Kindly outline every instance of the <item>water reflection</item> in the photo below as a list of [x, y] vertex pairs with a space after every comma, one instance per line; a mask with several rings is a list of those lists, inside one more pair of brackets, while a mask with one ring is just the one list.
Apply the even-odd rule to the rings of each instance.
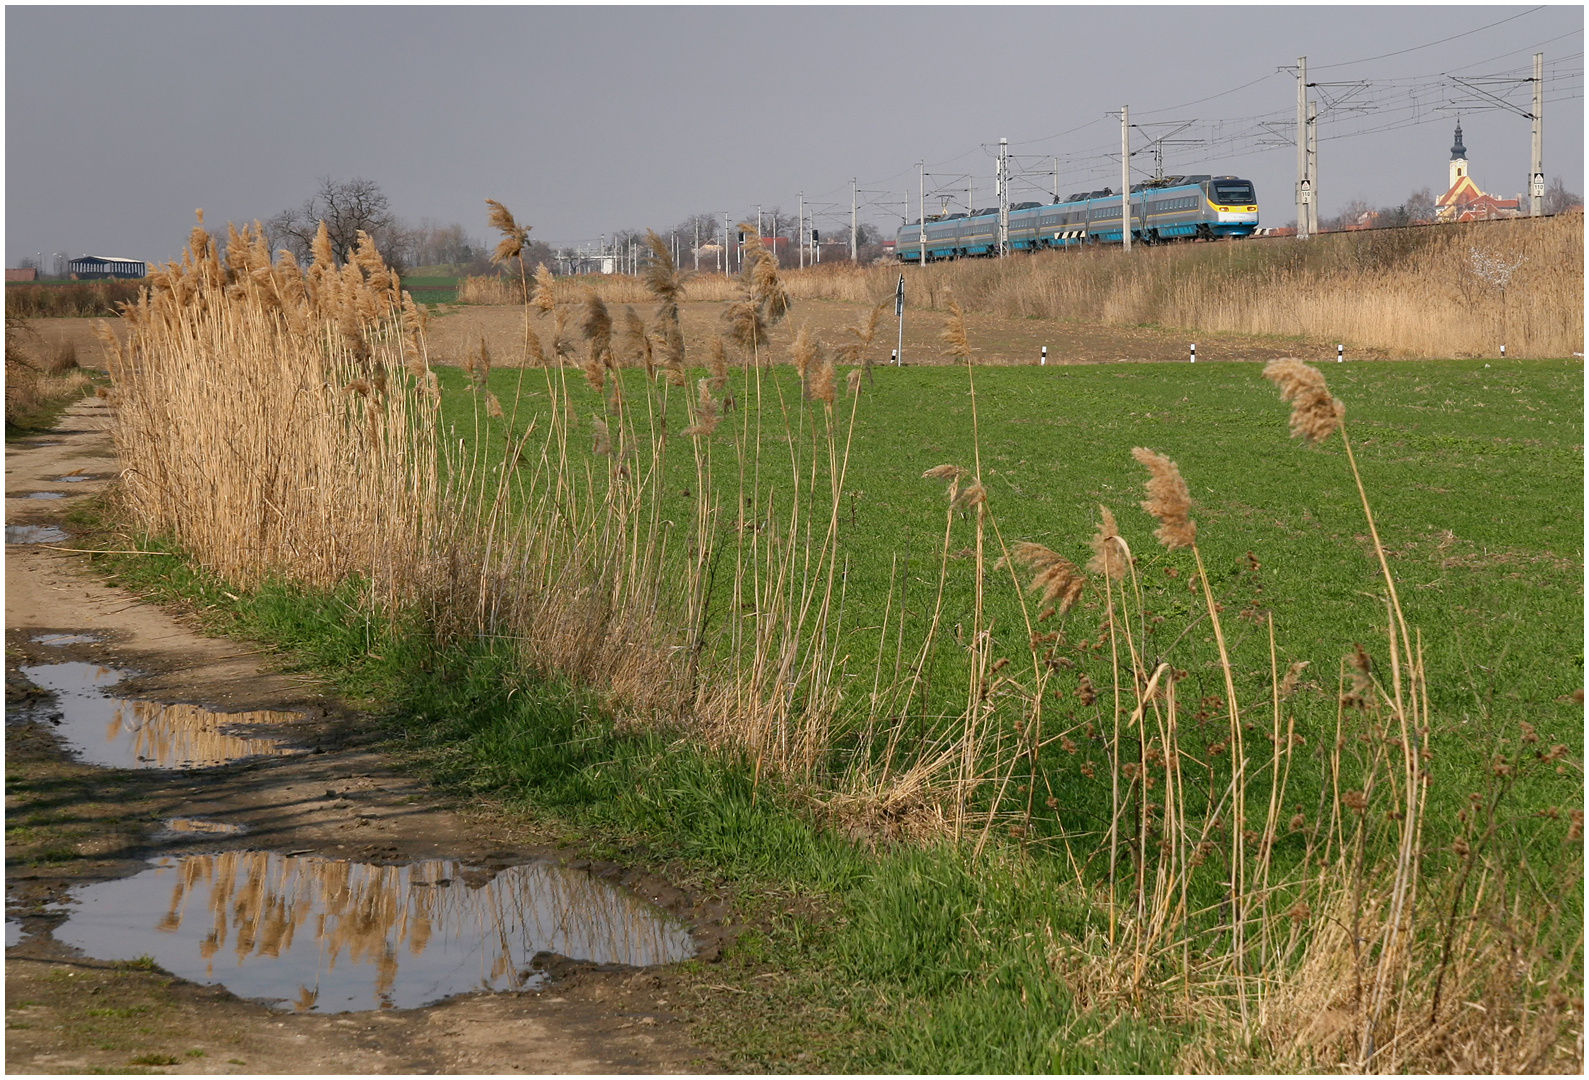
[[33, 643], [51, 646], [62, 646], [74, 644], [98, 643], [101, 639], [99, 635], [90, 633], [77, 633], [73, 634], [59, 633], [36, 635], [29, 640]]
[[267, 710], [224, 713], [189, 704], [170, 704], [106, 696], [104, 688], [122, 680], [128, 672], [82, 661], [22, 668], [24, 675], [37, 686], [55, 692], [62, 719], [57, 732], [79, 759], [93, 764], [118, 768], [154, 768], [185, 769], [209, 767], [252, 756], [277, 756], [304, 752], [281, 746], [278, 740], [238, 732], [250, 725], [287, 723], [297, 718], [294, 714]]
[[69, 534], [58, 527], [50, 525], [5, 525], [5, 540], [7, 544], [40, 544], [61, 542], [69, 538]]
[[494, 872], [443, 859], [389, 866], [260, 852], [232, 852], [155, 860], [152, 868], [127, 879], [75, 888], [71, 916], [53, 932], [56, 938], [102, 960], [132, 959], [146, 954], [171, 973], [199, 982], [220, 983], [235, 994], [299, 1011], [331, 1012], [418, 1007], [461, 992], [533, 988], [545, 979], [527, 966], [540, 951], [593, 962], [640, 966], [684, 960], [695, 951], [687, 931], [647, 903], [585, 873], [540, 863], [508, 867]]
[[5, 947], [9, 948], [19, 943], [24, 935], [24, 931], [20, 921], [8, 916], [5, 921]]
[[28, 499], [45, 500], [51, 500], [66, 498], [66, 493], [46, 491], [31, 492], [24, 497]]
[[218, 835], [239, 835], [247, 831], [247, 827], [243, 825], [200, 818], [178, 817], [163, 820], [157, 838], [165, 840], [186, 838], [201, 835], [213, 836]]

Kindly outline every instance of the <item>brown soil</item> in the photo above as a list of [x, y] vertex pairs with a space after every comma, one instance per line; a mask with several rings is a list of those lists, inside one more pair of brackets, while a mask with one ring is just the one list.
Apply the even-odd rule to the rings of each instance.
[[[967, 331], [977, 363], [994, 365], [1037, 364], [1046, 344], [1049, 364], [1104, 363], [1131, 361], [1188, 362], [1191, 343], [1196, 342], [1198, 361], [1265, 361], [1287, 355], [1313, 360], [1334, 359], [1335, 344], [1228, 334], [1204, 335], [1154, 327], [1111, 327], [968, 313]], [[524, 308], [515, 306], [443, 305], [430, 322], [428, 341], [432, 361], [457, 365], [483, 336], [497, 364], [517, 364], [523, 355]], [[787, 319], [773, 333], [774, 358], [784, 359], [795, 329], [803, 324], [830, 346], [851, 340], [845, 329], [864, 321], [869, 310], [863, 305], [839, 301], [796, 300]], [[948, 319], [943, 312], [906, 310], [904, 322], [904, 353], [907, 365], [948, 363], [947, 349], [939, 337]], [[696, 302], [680, 305], [686, 343], [696, 347], [718, 330], [725, 302]], [[876, 363], [886, 363], [898, 340], [898, 324], [890, 307], [881, 320], [869, 356]], [[550, 352], [551, 319], [535, 312], [532, 323], [544, 347]], [[564, 336], [577, 341], [577, 319], [570, 316]], [[1383, 354], [1356, 351], [1356, 359], [1383, 358]], [[636, 313], [649, 321], [650, 306], [636, 306]]]
[[[45, 909], [74, 885], [126, 877], [142, 868], [145, 855], [238, 849], [304, 853], [388, 863], [438, 856], [479, 863], [573, 858], [502, 814], [450, 803], [376, 752], [369, 724], [312, 681], [269, 671], [264, 655], [233, 640], [205, 637], [179, 619], [95, 578], [69, 539], [58, 546], [11, 545], [6, 562], [7, 692], [7, 890], [9, 915], [20, 917], [26, 936], [6, 953], [7, 1072], [149, 1071], [275, 1073], [448, 1072], [678, 1072], [721, 1068], [690, 1037], [704, 990], [726, 976], [698, 964], [641, 971], [559, 962], [542, 992], [472, 994], [420, 1009], [321, 1015], [285, 1013], [171, 976], [150, 964], [102, 962], [83, 957], [48, 935], [63, 915]], [[305, 715], [283, 733], [310, 753], [189, 772], [96, 769], [68, 758], [48, 723], [48, 704], [18, 673], [21, 665], [73, 659], [141, 672], [128, 695], [236, 709], [278, 709]], [[69, 409], [57, 431], [6, 448], [7, 523], [64, 525], [69, 511], [115, 474], [103, 404], [91, 398]], [[661, 869], [573, 862], [652, 899], [692, 926], [703, 960], [714, 960], [726, 936], [723, 900], [709, 887], [675, 888]], [[249, 826], [249, 835], [162, 843], [155, 836], [160, 820], [177, 815], [216, 818]], [[101, 643], [53, 647], [30, 642], [37, 634], [85, 632], [99, 634]], [[75, 469], [101, 479], [79, 484], [53, 480]], [[67, 493], [57, 501], [20, 498], [36, 490]]]

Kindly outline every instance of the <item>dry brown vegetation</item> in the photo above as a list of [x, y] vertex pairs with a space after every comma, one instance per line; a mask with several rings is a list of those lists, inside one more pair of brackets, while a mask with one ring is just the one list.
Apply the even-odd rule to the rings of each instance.
[[118, 313], [119, 306], [135, 299], [147, 282], [141, 280], [106, 279], [95, 281], [82, 281], [27, 284], [9, 284], [5, 287], [6, 315], [28, 318], [113, 316]]
[[[917, 267], [832, 265], [783, 272], [790, 297], [875, 304], [891, 298], [901, 269], [905, 271], [911, 308], [945, 311], [952, 300], [969, 312], [1115, 326], [1155, 325], [1192, 331], [1307, 338], [1419, 357], [1492, 356], [1506, 343], [1509, 357], [1564, 356], [1583, 351], [1583, 216], [1569, 216], [1320, 235], [1304, 243], [1287, 238], [1114, 250], [1057, 251], [1003, 260], [970, 260]], [[613, 276], [585, 280], [609, 303], [643, 303], [645, 292], [638, 278]], [[692, 301], [727, 300], [734, 286], [728, 277], [704, 274], [686, 279], [685, 298]], [[482, 290], [478, 302], [512, 302], [508, 288], [493, 284], [489, 301]], [[1504, 290], [1495, 284], [1495, 265], [1515, 269]]]
[[[596, 690], [624, 725], [663, 726], [792, 782], [828, 814], [893, 837], [950, 837], [974, 850], [1032, 829], [1042, 748], [1077, 733], [1054, 715], [1058, 697], [1107, 702], [1098, 784], [1107, 812], [1106, 939], [1081, 944], [1097, 999], [1209, 1024], [1211, 1042], [1187, 1055], [1186, 1068], [1222, 1068], [1218, 1047], [1239, 1044], [1276, 1068], [1577, 1070], [1582, 1060], [1581, 946], [1507, 841], [1508, 791], [1528, 769], [1557, 768], [1566, 748], [1534, 748], [1527, 725], [1458, 821], [1448, 850], [1431, 850], [1428, 677], [1420, 635], [1407, 624], [1340, 408], [1317, 371], [1287, 360], [1268, 371], [1294, 406], [1293, 431], [1313, 442], [1339, 434], [1370, 538], [1385, 638], [1343, 661], [1325, 804], [1309, 819], [1287, 805], [1297, 744], [1288, 698], [1300, 671], [1281, 676], [1271, 614], [1254, 617], [1270, 646], [1263, 698], [1240, 695], [1218, 600], [1204, 570], [1188, 481], [1169, 457], [1137, 449], [1163, 546], [1189, 550], [1196, 571], [1188, 589], [1215, 644], [1224, 690], [1198, 719], [1213, 718], [1219, 742], [1192, 745], [1176, 652], [1148, 646], [1153, 618], [1129, 541], [1104, 507], [1086, 571], [1038, 544], [1007, 544], [981, 470], [974, 355], [962, 310], [953, 304], [944, 342], [965, 370], [973, 453], [927, 472], [946, 487], [936, 593], [929, 603], [891, 587], [874, 654], [854, 669], [842, 631], [846, 572], [838, 541], [853, 425], [866, 397], [857, 379], [839, 396], [834, 357], [864, 373], [876, 319], [840, 342], [796, 337], [804, 395], [788, 399], [767, 369], [770, 337], [794, 296], [824, 280], [868, 288], [895, 270], [783, 275], [756, 243], [712, 342], [691, 346], [710, 374], [690, 383], [677, 304], [689, 290], [658, 239], [648, 281], [557, 282], [515, 266], [526, 306], [516, 399], [500, 400], [487, 388], [495, 357], [482, 346], [468, 362], [474, 443], [443, 427], [421, 317], [367, 243], [341, 268], [322, 244], [306, 272], [286, 258], [272, 266], [257, 234], [232, 234], [224, 263], [201, 228], [182, 263], [154, 276], [150, 295], [128, 311], [132, 340], [112, 352], [127, 501], [141, 522], [235, 581], [279, 574], [317, 587], [362, 579], [379, 609], [418, 611], [441, 638], [509, 642], [526, 670], [555, 672]], [[929, 268], [927, 280], [954, 283], [956, 302], [996, 304], [1052, 278], [1099, 289], [1122, 263], [1106, 254]], [[1068, 610], [1083, 589], [1103, 594], [1096, 647], [1112, 658], [1109, 686], [1074, 676], [1062, 651]], [[1255, 251], [1293, 252], [1304, 265], [1319, 249], [1222, 245], [1142, 253], [1140, 275], [1205, 262], [1205, 298], [1232, 287], [1212, 270]], [[996, 656], [986, 590], [1013, 590], [1030, 650]], [[693, 471], [689, 520], [665, 516], [661, 481], [673, 455]], [[965, 571], [975, 595], [964, 623], [945, 626], [945, 584]], [[569, 387], [581, 378], [602, 394], [598, 415], [576, 409]], [[956, 676], [951, 710], [924, 674], [939, 662]], [[1557, 879], [1578, 888], [1582, 847], [1570, 848]], [[1306, 852], [1281, 867], [1276, 845], [1298, 835]], [[653, 305], [645, 316], [608, 310], [612, 298]], [[498, 227], [510, 241], [518, 228], [504, 209]], [[1581, 845], [1581, 814], [1564, 842]], [[1562, 243], [1567, 223], [1542, 227]]]
[[25, 426], [54, 405], [77, 396], [91, 383], [90, 375], [79, 367], [76, 347], [69, 342], [47, 341], [24, 319], [7, 314], [5, 331], [5, 406], [7, 427]]

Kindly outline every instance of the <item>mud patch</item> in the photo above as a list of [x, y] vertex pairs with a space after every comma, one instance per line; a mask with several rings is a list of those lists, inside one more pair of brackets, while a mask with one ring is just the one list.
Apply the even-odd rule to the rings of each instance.
[[542, 862], [486, 870], [451, 860], [430, 860], [395, 866], [247, 851], [155, 859], [151, 868], [126, 879], [76, 887], [62, 904], [70, 913], [52, 936], [96, 959], [127, 961], [147, 955], [165, 970], [193, 982], [222, 985], [233, 994], [297, 1012], [338, 1012], [415, 1008], [468, 992], [537, 989], [547, 980], [536, 959], [548, 954], [591, 963], [643, 967], [689, 959], [695, 949], [688, 931], [656, 908], [586, 873]]
[[33, 684], [56, 695], [58, 714], [56, 733], [76, 758], [87, 763], [114, 768], [192, 769], [213, 767], [251, 757], [295, 755], [306, 751], [283, 746], [279, 739], [246, 733], [239, 729], [288, 723], [299, 719], [297, 714], [265, 710], [225, 714], [191, 704], [171, 704], [109, 696], [104, 689], [121, 681], [131, 673], [83, 661], [25, 667], [21, 671]]
[[10, 544], [38, 544], [57, 543], [69, 539], [69, 534], [57, 526], [47, 525], [6, 525], [5, 530], [5, 543]]

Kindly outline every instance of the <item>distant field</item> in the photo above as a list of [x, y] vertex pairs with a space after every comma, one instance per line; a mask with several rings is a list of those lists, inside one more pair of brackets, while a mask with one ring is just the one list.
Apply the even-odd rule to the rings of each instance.
[[440, 303], [452, 303], [456, 301], [457, 285], [458, 278], [449, 276], [411, 276], [403, 278], [403, 288], [409, 292], [417, 303], [432, 305]]

